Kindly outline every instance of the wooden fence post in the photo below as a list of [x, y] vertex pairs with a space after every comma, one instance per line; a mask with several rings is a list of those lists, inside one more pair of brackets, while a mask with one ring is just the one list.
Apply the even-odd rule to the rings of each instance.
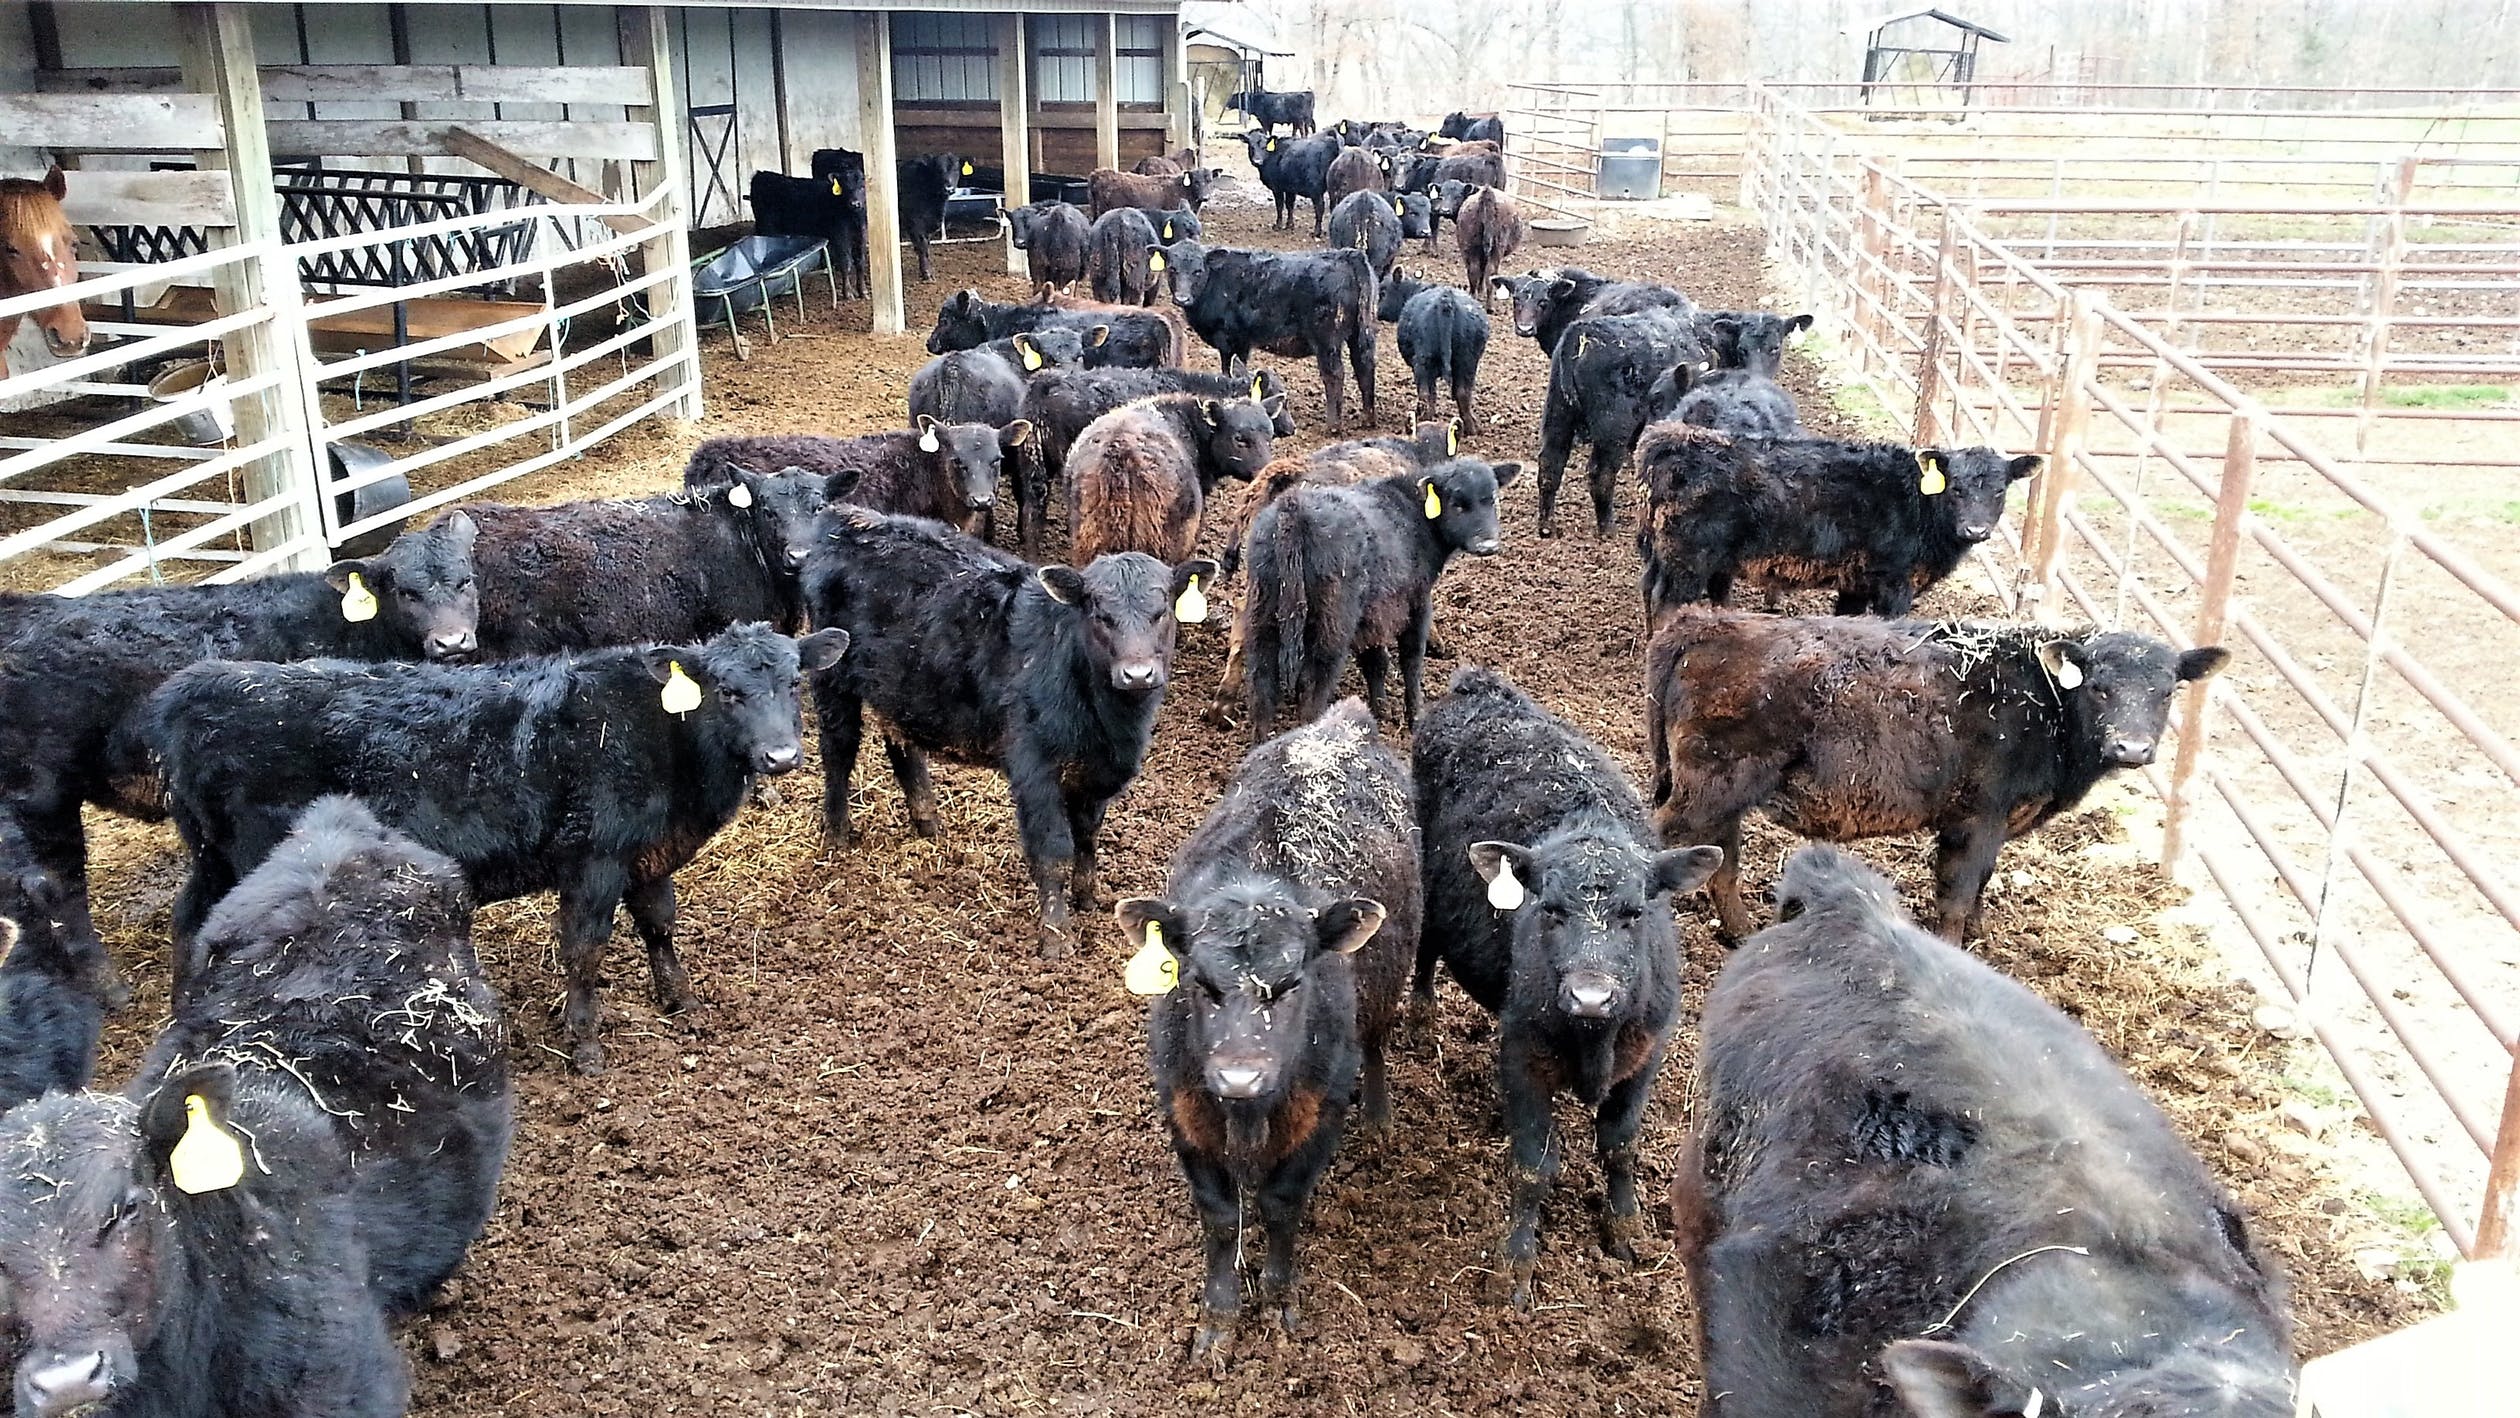
[[1869, 372], [1878, 353], [1889, 364], [1886, 308], [1890, 297], [1885, 263], [1888, 246], [1888, 197], [1886, 175], [1877, 161], [1866, 162], [1863, 201], [1859, 214], [1858, 268], [1854, 275], [1855, 307], [1852, 331], [1856, 338], [1854, 353], [1860, 370]]
[[2069, 309], [2047, 437], [2040, 450], [2044, 459], [2034, 504], [2033, 534], [2038, 548], [2032, 562], [2032, 581], [2025, 593], [2038, 603], [2043, 618], [2054, 619], [2063, 613], [2057, 582], [2066, 518], [2079, 477], [2077, 462], [2084, 444], [2103, 335], [2097, 297], [2086, 288], [2071, 289], [2064, 309]]
[[[2240, 410], [2233, 412], [2217, 493], [2206, 568], [2192, 641], [2199, 646], [2219, 644], [2225, 632], [2240, 546], [2257, 464], [2258, 419], [2254, 411]], [[2193, 781], [2202, 753], [2211, 680], [2192, 682], [2182, 693], [2178, 716], [2177, 739], [2164, 822], [2163, 867], [2174, 867], [2182, 852], [2192, 803]]]
[[1937, 443], [1942, 422], [1934, 406], [1941, 395], [1942, 377], [1940, 363], [1944, 346], [1944, 325], [1957, 242], [1957, 216], [1949, 206], [1940, 207], [1942, 229], [1935, 259], [1934, 279], [1919, 359], [1912, 440], [1919, 448]]
[[647, 309], [658, 314], [650, 322], [652, 347], [659, 362], [680, 365], [683, 396], [673, 408], [678, 417], [697, 420], [704, 412], [697, 323], [691, 295], [689, 229], [689, 187], [685, 170], [687, 122], [676, 83], [667, 13], [659, 6], [624, 7], [619, 16], [623, 60], [646, 67], [652, 88], [650, 106], [628, 109], [627, 117], [652, 123], [656, 132], [657, 160], [630, 164], [630, 199], [641, 199], [660, 190], [667, 195], [650, 216], [665, 232], [641, 247], [644, 272], [671, 271], [666, 281], [646, 292]]
[[[1008, 210], [1030, 203], [1031, 161], [1028, 121], [1027, 67], [1024, 50], [1027, 21], [1022, 13], [999, 15], [994, 24], [1005, 192], [1004, 203]], [[1028, 274], [1028, 253], [1014, 248], [1010, 226], [1005, 253], [1006, 270], [1011, 274]]]
[[896, 335], [906, 332], [902, 267], [898, 169], [894, 125], [890, 12], [860, 12], [857, 54], [859, 129], [866, 170], [867, 205], [866, 228], [871, 334]]
[[2481, 1213], [2475, 1237], [2475, 1257], [2481, 1259], [2500, 1259], [2520, 1253], [2520, 1054], [2515, 1055], [2507, 1085]]

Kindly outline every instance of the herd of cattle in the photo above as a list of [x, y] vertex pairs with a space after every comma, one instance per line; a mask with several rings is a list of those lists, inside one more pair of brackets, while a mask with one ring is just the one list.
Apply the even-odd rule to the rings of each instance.
[[[1015, 214], [1047, 287], [1099, 275], [1095, 229], [1116, 213], [1173, 299], [944, 300], [900, 431], [712, 439], [672, 490], [633, 500], [454, 508], [371, 557], [235, 584], [0, 599], [0, 1332], [19, 1413], [397, 1414], [407, 1382], [386, 1325], [424, 1302], [486, 1226], [512, 1125], [505, 1023], [468, 940], [474, 903], [552, 892], [574, 1063], [599, 1068], [598, 963], [625, 905], [666, 1010], [692, 999], [675, 947], [675, 876], [769, 779], [803, 764], [801, 687], [815, 701], [829, 835], [852, 843], [849, 787], [869, 710], [917, 834], [940, 831], [930, 755], [1002, 772], [1036, 889], [1041, 953], [1066, 954], [1095, 903], [1101, 826], [1150, 749], [1181, 625], [1206, 621], [1220, 581], [1242, 578], [1219, 717], [1245, 721], [1254, 745], [1154, 894], [1118, 901], [1161, 1114], [1203, 1225], [1207, 1277], [1193, 1356], [1223, 1366], [1243, 1307], [1245, 1219], [1266, 1237], [1253, 1293], [1291, 1327], [1299, 1221], [1354, 1108], [1387, 1121], [1386, 1057], [1410, 994], [1430, 1002], [1438, 965], [1492, 1013], [1511, 1172], [1501, 1288], [1529, 1307], [1563, 1092], [1595, 1111], [1603, 1248], [1633, 1260], [1642, 1233], [1636, 1137], [1680, 1021], [1678, 898], [1705, 886], [1732, 945], [1700, 1023], [1693, 1133], [1670, 1203], [1699, 1304], [1707, 1412], [1755, 1415], [2289, 1414], [2292, 1363], [2282, 1283], [2235, 1206], [2123, 1072], [2067, 1017], [1958, 948], [2001, 847], [2153, 753], [2175, 691], [2225, 659], [2127, 633], [1900, 619], [1992, 529], [2035, 458], [1807, 437], [1775, 376], [1798, 316], [1700, 310], [1677, 289], [1562, 269], [1492, 277], [1491, 223], [1518, 220], [1496, 183], [1431, 205], [1458, 214], [1469, 289], [1396, 279], [1373, 241], [1307, 254], [1199, 245], [1197, 172], [1095, 184], [1095, 214]], [[1484, 340], [1491, 292], [1551, 358], [1536, 513], [1544, 536], [1571, 448], [1588, 445], [1595, 530], [1609, 532], [1620, 468], [1637, 465], [1651, 786], [1641, 794], [1606, 751], [1497, 673], [1466, 666], [1423, 701], [1435, 584], [1456, 556], [1498, 556], [1518, 464], [1463, 454], [1467, 382], [1457, 416], [1281, 458], [1289, 394], [1253, 352], [1318, 355], [1334, 430], [1343, 350], [1372, 419], [1374, 318], [1439, 305], [1447, 341]], [[103, 1014], [126, 997], [88, 916], [83, 805], [174, 822], [192, 861], [173, 912], [172, 1014], [124, 1093], [88, 1092]], [[1812, 839], [1936, 832], [1938, 937], [1915, 928], [1885, 878], [1828, 845], [1792, 857], [1759, 931], [1738, 884], [1741, 818], [1756, 807]], [[1393, 125], [1341, 125], [1306, 138], [1254, 132], [1250, 155], [1287, 214], [1320, 145], [1366, 184], [1335, 203], [1408, 218], [1422, 138]], [[1752, 614], [1725, 605], [1736, 585], [1836, 593], [1835, 616]], [[1251, 483], [1216, 559], [1202, 554], [1210, 499], [1227, 480]], [[1064, 483], [1068, 552], [1044, 561], [1048, 497]], [[1224, 372], [1180, 367], [1195, 333]], [[1352, 661], [1365, 699], [1336, 700]]]

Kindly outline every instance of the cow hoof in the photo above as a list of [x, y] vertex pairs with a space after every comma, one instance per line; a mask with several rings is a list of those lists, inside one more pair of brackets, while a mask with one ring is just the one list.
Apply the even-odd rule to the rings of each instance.
[[1037, 938], [1037, 952], [1040, 959], [1047, 961], [1054, 961], [1066, 958], [1073, 950], [1073, 943], [1066, 933], [1045, 924], [1039, 931]]
[[1536, 1267], [1532, 1260], [1505, 1261], [1497, 1273], [1496, 1281], [1503, 1294], [1503, 1303], [1518, 1313], [1529, 1313], [1533, 1307]]
[[1639, 1242], [1643, 1236], [1643, 1229], [1640, 1217], [1634, 1213], [1604, 1215], [1601, 1221], [1601, 1240], [1604, 1254], [1630, 1265], [1637, 1264]]
[[592, 1041], [584, 1041], [574, 1046], [571, 1056], [572, 1071], [580, 1076], [594, 1076], [602, 1074], [605, 1070], [603, 1051], [599, 1043]]
[[1303, 1332], [1298, 1307], [1292, 1300], [1288, 1300], [1277, 1309], [1276, 1317], [1280, 1330], [1290, 1338], [1302, 1338]]
[[910, 821], [911, 829], [915, 835], [924, 838], [934, 838], [941, 834], [941, 817], [932, 814], [926, 815], [913, 814]]
[[1555, 539], [1558, 535], [1558, 531], [1554, 523], [1549, 521], [1543, 521], [1538, 525], [1537, 532], [1538, 536], [1544, 539]]
[[1228, 1317], [1210, 1317], [1202, 1322], [1193, 1341], [1189, 1357], [1194, 1364], [1204, 1361], [1216, 1376], [1223, 1377], [1230, 1367], [1233, 1338], [1232, 1319]]
[[1236, 727], [1231, 711], [1221, 706], [1211, 706], [1202, 716], [1203, 720], [1209, 727], [1220, 730], [1229, 731]]

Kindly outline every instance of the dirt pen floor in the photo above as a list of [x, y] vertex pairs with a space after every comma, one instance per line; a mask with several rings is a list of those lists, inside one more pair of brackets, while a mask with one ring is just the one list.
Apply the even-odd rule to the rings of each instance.
[[[835, 854], [819, 844], [815, 769], [782, 781], [778, 806], [748, 809], [682, 877], [684, 958], [706, 1008], [683, 1020], [656, 1016], [636, 949], [615, 941], [607, 1002], [609, 1073], [574, 1078], [561, 1051], [547, 900], [483, 910], [477, 938], [518, 1031], [520, 1133], [491, 1231], [442, 1301], [407, 1330], [421, 1414], [1258, 1413], [1691, 1413], [1698, 1405], [1687, 1288], [1657, 1206], [1644, 1263], [1633, 1269], [1598, 1254], [1589, 1119], [1562, 1105], [1568, 1168], [1547, 1220], [1536, 1313], [1501, 1310], [1486, 1289], [1506, 1203], [1489, 1019], [1446, 984], [1440, 1027], [1395, 1057], [1393, 1131], [1350, 1137], [1314, 1200], [1302, 1248], [1304, 1336], [1288, 1341], [1254, 1321], [1226, 1380], [1184, 1366], [1201, 1266], [1193, 1214], [1152, 1107], [1142, 1059], [1143, 1004], [1120, 989], [1121, 941], [1103, 902], [1085, 951], [1048, 966], [1033, 955], [1031, 897], [999, 778], [940, 767], [944, 836], [914, 839], [877, 754], [857, 789], [867, 846]], [[2263, 1034], [2205, 946], [2157, 915], [2182, 894], [2126, 842], [2132, 799], [2110, 799], [2007, 851], [1978, 949], [2095, 1028], [2243, 1199], [2294, 1277], [2302, 1352], [2318, 1354], [2411, 1320], [2432, 1306], [2420, 1287], [2355, 1264], [2357, 1252], [2399, 1239], [2281, 1111], [2298, 1046]], [[1438, 633], [1457, 656], [1503, 669], [1639, 771], [1642, 703], [1632, 503], [1614, 540], [1536, 539], [1529, 476], [1507, 492], [1504, 554], [1451, 571], [1438, 589]], [[584, 463], [517, 487], [519, 500], [640, 493], [673, 485], [690, 444], [707, 434], [786, 430], [846, 433], [899, 425], [919, 340], [870, 340], [856, 305], [738, 361], [712, 336], [706, 423], [637, 433]], [[1114, 807], [1105, 848], [1106, 896], [1152, 893], [1245, 746], [1199, 719], [1220, 670], [1223, 624], [1189, 629], [1146, 773]], [[115, 1061], [125, 1068], [163, 1008], [166, 907], [180, 875], [171, 832], [99, 818], [99, 916], [144, 996], [117, 1024]], [[1763, 305], [1759, 235], [1740, 224], [1630, 224], [1576, 254], [1595, 270], [1672, 281], [1709, 306]], [[1486, 456], [1529, 459], [1535, 449], [1544, 360], [1500, 318], [1485, 374]], [[1684, 1033], [1642, 1138], [1650, 1195], [1658, 1198], [1681, 1145], [1691, 1061]], [[910, 290], [915, 325], [962, 285], [1018, 296], [994, 245], [941, 247], [937, 280]], [[1721, 956], [1698, 899], [1684, 904], [1690, 1019]], [[1246, 181], [1210, 217], [1224, 240], [1281, 246]], [[1866, 845], [1923, 900], [1927, 843]], [[1409, 383], [1385, 337], [1380, 425], [1404, 427]], [[1321, 404], [1313, 372], [1282, 360], [1306, 434], [1318, 442]], [[1846, 428], [1800, 362], [1788, 371], [1817, 426]], [[1755, 837], [1750, 875], [1763, 883], [1790, 842], [1771, 830]], [[1986, 609], [1956, 588], [1927, 600], [1935, 614]], [[1404, 259], [1460, 280], [1456, 257]]]

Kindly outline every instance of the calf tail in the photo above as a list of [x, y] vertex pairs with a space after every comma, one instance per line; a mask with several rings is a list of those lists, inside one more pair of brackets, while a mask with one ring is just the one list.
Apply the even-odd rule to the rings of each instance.
[[1677, 690], [1665, 682], [1670, 678], [1667, 672], [1676, 665], [1677, 656], [1658, 653], [1649, 645], [1647, 660], [1647, 724], [1648, 752], [1651, 765], [1649, 806], [1660, 808], [1670, 800], [1675, 785], [1669, 759], [1666, 694]]
[[1255, 522], [1251, 551], [1253, 626], [1264, 633], [1267, 640], [1246, 647], [1247, 655], [1272, 654], [1279, 696], [1290, 696], [1302, 679], [1307, 658], [1310, 606], [1300, 517], [1283, 507]]

